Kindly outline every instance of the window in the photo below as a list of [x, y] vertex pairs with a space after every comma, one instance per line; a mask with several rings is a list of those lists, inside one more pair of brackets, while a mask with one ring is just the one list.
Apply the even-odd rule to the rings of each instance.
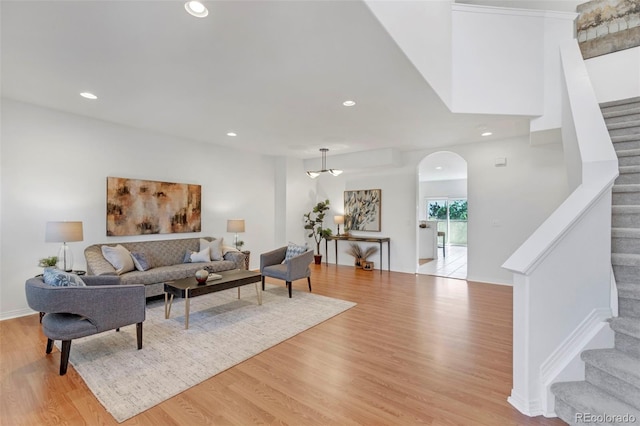
[[427, 219], [431, 221], [437, 221], [437, 230], [445, 233], [446, 243], [457, 245], [467, 245], [467, 220], [468, 216], [467, 209], [467, 199], [427, 199]]

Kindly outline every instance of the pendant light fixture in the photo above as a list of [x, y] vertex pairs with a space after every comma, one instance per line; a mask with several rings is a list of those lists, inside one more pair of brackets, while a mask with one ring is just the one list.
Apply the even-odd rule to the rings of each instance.
[[329, 150], [326, 148], [320, 148], [320, 150], [322, 154], [322, 169], [317, 171], [307, 171], [306, 174], [311, 178], [317, 178], [320, 174], [325, 172], [329, 172], [331, 175], [336, 176], [340, 175], [343, 171], [338, 169], [327, 169], [326, 166], [326, 152]]

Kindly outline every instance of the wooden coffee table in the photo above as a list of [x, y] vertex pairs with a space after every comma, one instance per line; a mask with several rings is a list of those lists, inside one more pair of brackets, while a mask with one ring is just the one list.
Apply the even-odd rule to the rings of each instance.
[[216, 272], [223, 278], [209, 281], [200, 285], [194, 277], [187, 278], [164, 283], [165, 301], [165, 318], [169, 319], [172, 304], [174, 296], [185, 299], [185, 329], [188, 329], [189, 324], [190, 298], [221, 291], [233, 288], [238, 288], [238, 298], [240, 298], [240, 287], [254, 282], [256, 290], [259, 305], [262, 305], [262, 294], [260, 285], [261, 279], [261, 275], [259, 272], [237, 269], [236, 270]]

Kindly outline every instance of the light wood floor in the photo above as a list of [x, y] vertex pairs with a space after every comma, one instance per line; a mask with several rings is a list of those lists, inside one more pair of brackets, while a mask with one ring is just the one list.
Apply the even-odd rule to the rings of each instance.
[[[314, 293], [357, 302], [357, 306], [234, 367], [127, 421], [122, 425], [241, 425], [264, 424], [319, 425], [562, 425], [561, 420], [525, 417], [507, 403], [512, 380], [512, 291], [510, 287], [475, 283], [431, 276], [358, 270], [351, 266], [312, 265], [312, 283]], [[36, 315], [0, 322], [0, 425], [112, 425], [117, 424], [90, 392], [71, 365], [66, 376], [58, 376], [60, 352], [45, 356], [45, 341]], [[306, 279], [294, 283], [294, 290], [306, 291]], [[275, 322], [265, 327], [279, 327]]]

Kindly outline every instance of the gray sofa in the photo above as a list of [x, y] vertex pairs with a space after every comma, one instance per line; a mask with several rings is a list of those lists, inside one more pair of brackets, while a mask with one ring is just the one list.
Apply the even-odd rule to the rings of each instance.
[[[199, 238], [160, 240], [137, 242], [122, 242], [106, 244], [96, 244], [87, 247], [84, 251], [87, 267], [87, 275], [117, 275], [115, 268], [104, 258], [101, 247], [105, 245], [112, 246], [121, 245], [131, 252], [142, 252], [151, 264], [151, 269], [144, 271], [136, 270], [120, 274], [120, 284], [144, 284], [146, 297], [150, 297], [163, 294], [164, 290], [164, 282], [193, 276], [198, 269], [205, 269], [214, 272], [245, 268], [245, 255], [238, 251], [229, 251], [223, 255], [223, 260], [207, 262], [189, 263], [183, 263], [186, 251], [199, 251]], [[212, 237], [201, 237], [209, 241], [214, 241]]]

